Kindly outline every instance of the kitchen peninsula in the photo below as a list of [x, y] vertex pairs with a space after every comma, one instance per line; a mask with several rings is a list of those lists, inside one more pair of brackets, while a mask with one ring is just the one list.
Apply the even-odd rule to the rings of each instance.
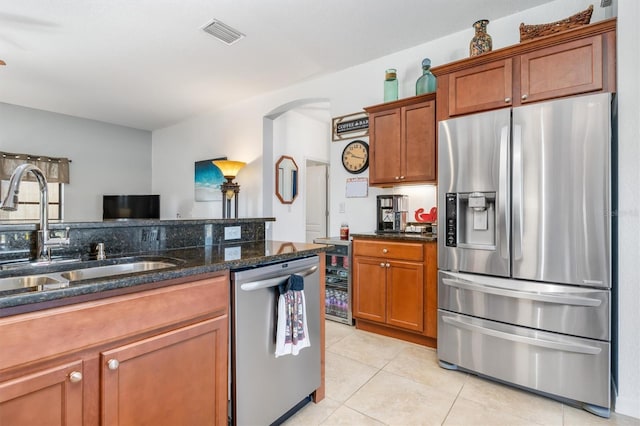
[[[327, 249], [326, 245], [265, 241], [265, 224], [274, 218], [253, 219], [109, 222], [52, 224], [53, 232], [69, 229], [71, 244], [53, 255], [81, 259], [74, 262], [55, 262], [47, 266], [15, 266], [30, 250], [35, 225], [3, 225], [0, 229], [0, 279], [33, 275], [71, 278], [65, 285], [46, 290], [46, 285], [0, 292], [0, 334], [3, 340], [0, 355], [0, 423], [49, 424], [51, 419], [62, 424], [115, 424], [134, 419], [192, 424], [227, 424], [230, 296], [229, 271], [270, 263], [315, 256]], [[81, 274], [76, 281], [68, 271], [87, 270], [125, 264], [131, 262], [160, 262], [161, 269], [84, 279]], [[95, 245], [104, 243], [107, 259], [95, 260]], [[315, 395], [316, 402], [324, 398], [324, 375]], [[321, 327], [319, 346], [324, 348], [324, 331]], [[320, 256], [322, 274], [324, 256]], [[322, 351], [321, 369], [325, 359]]]

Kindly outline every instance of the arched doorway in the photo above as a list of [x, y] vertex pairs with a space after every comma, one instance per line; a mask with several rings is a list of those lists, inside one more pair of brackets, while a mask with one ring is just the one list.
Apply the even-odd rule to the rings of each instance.
[[[265, 217], [276, 217], [276, 222], [267, 228], [267, 238], [276, 240], [305, 241], [307, 237], [308, 208], [319, 209], [328, 212], [328, 189], [317, 188], [307, 180], [309, 172], [318, 173], [317, 165], [324, 164], [328, 171], [331, 124], [328, 99], [311, 98], [297, 100], [280, 106], [263, 117], [263, 210]], [[294, 158], [299, 168], [299, 194], [292, 204], [282, 204], [275, 194], [275, 163], [281, 155], [286, 155]], [[312, 215], [308, 220], [317, 221], [317, 215]], [[312, 207], [308, 204], [309, 197], [313, 197]], [[324, 228], [320, 233], [326, 233], [326, 218]]]

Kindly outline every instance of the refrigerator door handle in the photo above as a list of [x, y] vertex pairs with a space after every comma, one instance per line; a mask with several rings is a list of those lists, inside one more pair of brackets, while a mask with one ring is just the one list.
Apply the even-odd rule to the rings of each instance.
[[501, 132], [499, 150], [499, 159], [498, 200], [498, 218], [501, 218], [501, 228], [499, 232], [499, 244], [500, 256], [504, 259], [509, 259], [509, 216], [507, 206], [509, 202], [508, 196], [509, 192], [508, 187], [508, 162], [509, 130], [509, 126], [503, 126]]
[[536, 292], [536, 293], [493, 287], [455, 279], [446, 278], [442, 278], [442, 283], [449, 286], [482, 293], [514, 298], [521, 300], [527, 300], [566, 305], [596, 307], [601, 305], [602, 301], [594, 298], [570, 295], [558, 295], [555, 293]]
[[513, 128], [513, 179], [513, 225], [514, 259], [518, 260], [522, 258], [523, 226], [523, 208], [522, 204], [523, 196], [523, 171], [522, 148], [522, 126], [514, 123]]
[[565, 343], [530, 337], [523, 336], [492, 329], [469, 323], [453, 317], [443, 316], [442, 319], [444, 322], [456, 327], [498, 338], [524, 344], [555, 350], [591, 355], [596, 355], [600, 353], [601, 349], [597, 347], [573, 343]]

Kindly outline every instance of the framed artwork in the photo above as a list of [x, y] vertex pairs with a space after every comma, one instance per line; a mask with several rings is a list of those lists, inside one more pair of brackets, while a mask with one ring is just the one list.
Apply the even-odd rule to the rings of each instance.
[[220, 186], [225, 180], [220, 169], [213, 164], [213, 160], [226, 160], [228, 157], [220, 157], [211, 159], [199, 161], [195, 162], [194, 184], [195, 190], [195, 201], [199, 202], [214, 201], [218, 201], [222, 200], [222, 195]]
[[369, 133], [369, 117], [366, 112], [362, 112], [333, 118], [332, 121], [332, 141], [338, 141], [353, 138], [367, 136]]

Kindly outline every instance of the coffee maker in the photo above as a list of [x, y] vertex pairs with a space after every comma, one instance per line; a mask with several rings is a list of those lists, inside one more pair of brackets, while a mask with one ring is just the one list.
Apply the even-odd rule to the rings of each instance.
[[408, 196], [404, 195], [377, 195], [377, 232], [404, 232], [406, 227], [407, 222]]

